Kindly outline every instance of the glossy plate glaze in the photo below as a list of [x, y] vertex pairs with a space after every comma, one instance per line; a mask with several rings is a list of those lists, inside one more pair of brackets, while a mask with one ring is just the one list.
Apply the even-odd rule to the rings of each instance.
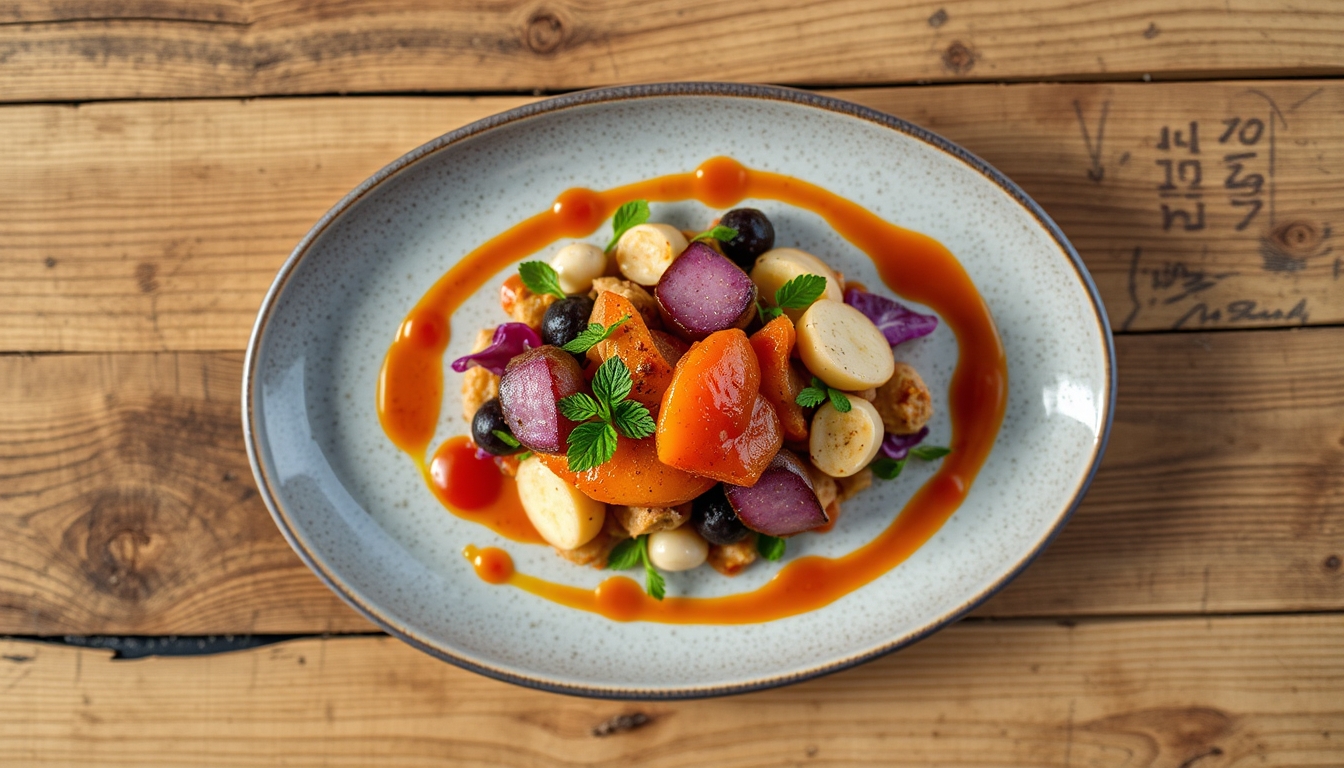
[[[283, 534], [320, 577], [364, 615], [418, 648], [464, 667], [525, 685], [583, 695], [636, 698], [704, 696], [758, 689], [834, 671], [906, 645], [958, 618], [1012, 579], [1062, 528], [1099, 464], [1113, 412], [1113, 350], [1104, 312], [1082, 263], [1052, 221], [1011, 182], [958, 146], [903, 121], [852, 104], [783, 88], [697, 83], [623, 87], [572, 94], [501, 114], [446, 135], [401, 158], [361, 185], [329, 212], [297, 247], [265, 299], [249, 346], [243, 388], [244, 429], [257, 483]], [[429, 286], [469, 250], [549, 204], [571, 186], [602, 189], [665, 174], [685, 172], [720, 154], [751, 167], [796, 176], [857, 202], [894, 224], [931, 235], [957, 255], [991, 309], [1008, 355], [1009, 401], [997, 442], [961, 508], [926, 545], [887, 575], [819, 610], [767, 623], [737, 626], [618, 623], [479, 580], [460, 552], [466, 544], [504, 546], [521, 571], [554, 581], [592, 588], [607, 574], [562, 562], [547, 548], [516, 544], [446, 512], [425, 486], [414, 463], [390, 442], [379, 425], [373, 399], [382, 356], [402, 319]], [[840, 556], [873, 539], [935, 469], [913, 462], [899, 480], [878, 485], [845, 504], [841, 522], [831, 534], [795, 537], [788, 555]], [[882, 285], [871, 262], [813, 214], [768, 201], [747, 201], [773, 218], [780, 244], [807, 249], [871, 288]], [[942, 327], [929, 337], [900, 346], [896, 356], [917, 366], [942, 404], [958, 351], [952, 334]], [[778, 569], [761, 562], [733, 580], [706, 569], [668, 576], [669, 594], [714, 596], [756, 589]], [[476, 330], [503, 320], [495, 298], [505, 270], [454, 314], [446, 361], [465, 353]], [[653, 204], [653, 219], [701, 229], [713, 214], [697, 202]], [[446, 400], [433, 444], [468, 430], [456, 398], [457, 374], [447, 372]], [[947, 443], [948, 421], [935, 417], [930, 443]], [[604, 226], [590, 240], [602, 244], [610, 233]]]

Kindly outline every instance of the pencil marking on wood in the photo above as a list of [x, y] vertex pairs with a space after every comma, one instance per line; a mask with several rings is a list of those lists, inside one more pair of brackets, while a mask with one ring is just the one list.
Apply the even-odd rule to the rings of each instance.
[[1087, 177], [1095, 183], [1100, 183], [1104, 177], [1104, 168], [1101, 162], [1102, 147], [1105, 127], [1109, 109], [1109, 100], [1103, 102], [1094, 145], [1089, 134], [1080, 101], [1076, 99], [1072, 102], [1085, 145], [1091, 164], [1087, 171]]
[[1133, 251], [1130, 262], [1127, 288], [1132, 307], [1130, 311], [1121, 325], [1120, 331], [1128, 331], [1132, 323], [1139, 313], [1141, 309], [1137, 288], [1137, 281], [1138, 267], [1143, 249], [1137, 245]]

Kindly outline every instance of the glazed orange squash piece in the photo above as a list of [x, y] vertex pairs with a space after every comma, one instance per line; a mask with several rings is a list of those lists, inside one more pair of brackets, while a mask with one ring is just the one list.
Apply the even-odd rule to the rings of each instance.
[[781, 315], [768, 323], [750, 337], [750, 342], [758, 360], [761, 379], [760, 392], [774, 409], [779, 419], [785, 440], [791, 442], [805, 441], [808, 437], [808, 421], [803, 408], [796, 403], [796, 397], [808, 384], [789, 360], [796, 341], [796, 332], [792, 321], [787, 315]]
[[639, 312], [627, 298], [610, 291], [599, 294], [589, 320], [607, 327], [626, 316], [630, 318], [607, 339], [592, 347], [587, 354], [591, 363], [600, 364], [613, 355], [619, 356], [631, 373], [633, 385], [629, 398], [643, 404], [653, 412], [657, 409], [672, 378], [673, 366], [665, 359]]
[[581, 473], [569, 472], [566, 455], [537, 454], [538, 458], [553, 472], [570, 483], [587, 496], [606, 504], [655, 507], [670, 507], [690, 501], [715, 486], [715, 480], [698, 476], [660, 463], [654, 438], [635, 440], [619, 437], [615, 454], [609, 461]]
[[657, 456], [664, 464], [698, 475], [743, 486], [753, 486], [782, 445], [783, 436], [776, 412], [760, 393], [761, 372], [756, 355], [744, 331], [733, 329], [716, 332], [694, 346], [679, 360], [657, 416]]

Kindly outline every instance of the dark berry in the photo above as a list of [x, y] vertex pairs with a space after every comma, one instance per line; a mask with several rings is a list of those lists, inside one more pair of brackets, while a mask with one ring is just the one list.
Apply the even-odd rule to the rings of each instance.
[[728, 545], [741, 541], [749, 532], [727, 500], [722, 485], [716, 485], [709, 491], [693, 500], [692, 523], [699, 534], [706, 540], [713, 544]]
[[773, 247], [775, 238], [774, 228], [768, 218], [760, 210], [749, 208], [741, 208], [728, 211], [720, 218], [720, 225], [737, 230], [737, 236], [721, 244], [724, 254], [745, 270], [750, 271], [754, 265], [756, 258]]
[[589, 320], [595, 302], [585, 296], [572, 296], [552, 303], [546, 310], [541, 325], [541, 337], [545, 344], [561, 347], [570, 342], [589, 326]]
[[[510, 455], [521, 450], [508, 425], [503, 413], [500, 400], [496, 397], [485, 402], [474, 415], [472, 421], [472, 438], [477, 446], [488, 453], [498, 456]], [[512, 445], [500, 437], [496, 432], [506, 435], [513, 441]]]

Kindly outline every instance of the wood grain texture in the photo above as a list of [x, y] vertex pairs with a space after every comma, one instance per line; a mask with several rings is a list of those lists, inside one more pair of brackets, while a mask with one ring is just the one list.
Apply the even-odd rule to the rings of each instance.
[[1218, 77], [1321, 74], [1344, 72], [1344, 10], [1329, 0], [1186, 3], [1182, 9], [1154, 0], [1110, 4], [1069, 0], [961, 0], [945, 3], [869, 0], [820, 3], [612, 1], [518, 3], [349, 0], [191, 3], [180, 0], [137, 0], [115, 4], [21, 0], [0, 11], [0, 98], [7, 101], [418, 91], [572, 89], [621, 82], [700, 79], [764, 81], [819, 85], [931, 81], [1106, 78], [1137, 79], [1140, 75]]
[[[0, 280], [0, 349], [26, 351], [112, 351], [242, 349], [261, 298], [279, 266], [302, 235], [343, 194], [396, 156], [462, 123], [523, 103], [523, 99], [372, 98], [132, 103], [0, 108]], [[1344, 135], [1337, 129], [1344, 102], [1344, 85], [1327, 81], [1257, 83], [969, 86], [851, 91], [841, 95], [907, 117], [966, 145], [1017, 180], [1062, 225], [1093, 272], [1117, 330], [1344, 323], [1344, 255], [1333, 232], [1344, 227]], [[1172, 160], [1178, 182], [1182, 160], [1200, 160], [1202, 200], [1163, 198], [1164, 160]], [[1202, 153], [1157, 149], [1162, 129], [1187, 132], [1197, 121]], [[1165, 231], [1162, 205], [1188, 207], [1191, 202], [1205, 205], [1204, 229], [1188, 232], [1178, 216]], [[1233, 163], [1241, 166], [1234, 183], [1260, 186], [1225, 189]], [[1227, 142], [1219, 143], [1225, 120], [1239, 121]], [[1243, 230], [1235, 229], [1252, 207], [1232, 200], [1261, 206]], [[1269, 173], [1271, 130], [1265, 121], [1273, 121], [1274, 174]], [[1226, 156], [1256, 154], [1229, 164]]]
[[[255, 493], [240, 436], [238, 409], [240, 362], [236, 353], [0, 356], [0, 402], [14, 405], [0, 412], [0, 634], [186, 634], [303, 633], [370, 629], [313, 577], [288, 549]], [[1344, 328], [1121, 336], [1117, 341], [1121, 377], [1115, 430], [1107, 457], [1089, 495], [1060, 539], [1015, 583], [980, 609], [980, 615], [1005, 617], [1265, 611], [1340, 610], [1344, 603], [1344, 388]]]
[[[723, 699], [691, 702], [601, 702], [540, 693], [492, 681], [441, 663], [386, 637], [310, 639], [220, 656], [112, 661], [105, 652], [16, 641], [0, 641], [0, 761], [7, 765], [194, 766], [538, 766], [542, 765], [647, 766], [911, 765], [986, 766], [1059, 765], [1222, 768], [1235, 765], [1338, 766], [1343, 760], [1344, 616], [1304, 616], [1082, 622], [1072, 627], [1032, 622], [962, 623], [900, 653], [836, 675], [782, 689]], [[592, 730], [618, 716], [638, 714], [649, 720], [644, 726], [598, 738]]]

